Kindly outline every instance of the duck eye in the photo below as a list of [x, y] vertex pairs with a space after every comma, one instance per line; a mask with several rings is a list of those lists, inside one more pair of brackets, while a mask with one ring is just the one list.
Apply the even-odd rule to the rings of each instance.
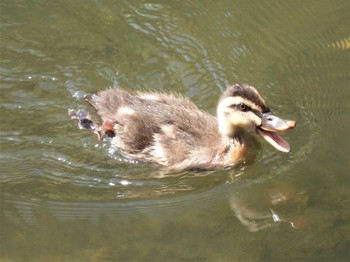
[[248, 109], [248, 105], [247, 107], [244, 103], [240, 103], [239, 105], [239, 109], [242, 111], [248, 111], [249, 107]]

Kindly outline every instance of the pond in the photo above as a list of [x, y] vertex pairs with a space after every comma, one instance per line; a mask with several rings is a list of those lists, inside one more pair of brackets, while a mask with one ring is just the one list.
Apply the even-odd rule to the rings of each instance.
[[[349, 261], [350, 234], [349, 221], [350, 117], [349, 1], [314, 0], [310, 1], [211, 1], [207, 0], [183, 1], [47, 1], [5, 0], [0, 3], [1, 36], [0, 95], [1, 120], [0, 241], [0, 261]], [[279, 152], [256, 136], [259, 146], [253, 159], [233, 167], [211, 171], [189, 171], [169, 172], [160, 167], [126, 158], [107, 139], [100, 141], [91, 133], [78, 129], [77, 123], [69, 118], [67, 109], [89, 108], [83, 96], [111, 87], [122, 87], [129, 90], [147, 90], [179, 93], [189, 98], [203, 110], [215, 115], [218, 99], [227, 85], [236, 83], [247, 83], [257, 88], [275, 114], [284, 118], [297, 120], [297, 127], [281, 134], [293, 148], [289, 154]]]

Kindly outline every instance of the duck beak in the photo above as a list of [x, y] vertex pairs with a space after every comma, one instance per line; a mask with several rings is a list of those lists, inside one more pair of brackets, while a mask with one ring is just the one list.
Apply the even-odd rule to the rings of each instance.
[[262, 115], [262, 123], [256, 130], [258, 134], [273, 146], [277, 149], [283, 152], [290, 152], [291, 149], [289, 144], [280, 136], [276, 133], [287, 130], [296, 126], [296, 121], [290, 120], [285, 120], [278, 117], [272, 114], [272, 112], [267, 112]]

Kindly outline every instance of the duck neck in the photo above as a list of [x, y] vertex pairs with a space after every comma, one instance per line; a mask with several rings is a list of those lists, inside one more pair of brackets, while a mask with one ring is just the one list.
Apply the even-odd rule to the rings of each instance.
[[229, 136], [226, 135], [222, 135], [222, 137], [223, 145], [227, 147], [233, 147], [240, 146], [244, 144], [244, 135], [238, 131]]
[[[236, 138], [238, 129], [230, 123], [226, 121], [227, 120], [223, 118], [225, 117], [223, 116], [218, 115], [218, 125], [219, 131], [222, 136], [225, 140], [230, 139]], [[222, 118], [224, 119], [221, 119]]]
[[226, 165], [236, 164], [243, 160], [247, 153], [247, 145], [246, 140], [245, 133], [243, 130], [242, 132], [238, 129], [235, 130], [237, 131], [233, 134], [235, 135], [228, 136], [222, 135], [222, 147], [220, 151], [221, 158], [220, 158], [222, 162]]
[[229, 141], [233, 140], [242, 136], [245, 131], [245, 130], [239, 127], [235, 126], [228, 122], [224, 119], [220, 119], [220, 116], [218, 116], [218, 125], [219, 131], [224, 141]]

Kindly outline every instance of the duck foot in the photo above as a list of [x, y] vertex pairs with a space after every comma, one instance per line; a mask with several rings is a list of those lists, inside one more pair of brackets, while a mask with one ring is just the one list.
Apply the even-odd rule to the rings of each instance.
[[91, 116], [89, 112], [83, 109], [80, 109], [77, 111], [73, 109], [68, 109], [68, 115], [69, 115], [71, 119], [77, 119], [78, 121], [78, 125], [79, 129], [85, 129], [96, 134], [97, 135], [99, 140], [103, 140], [105, 138], [106, 134], [110, 137], [110, 130], [104, 130], [101, 125], [100, 125], [91, 119]]

